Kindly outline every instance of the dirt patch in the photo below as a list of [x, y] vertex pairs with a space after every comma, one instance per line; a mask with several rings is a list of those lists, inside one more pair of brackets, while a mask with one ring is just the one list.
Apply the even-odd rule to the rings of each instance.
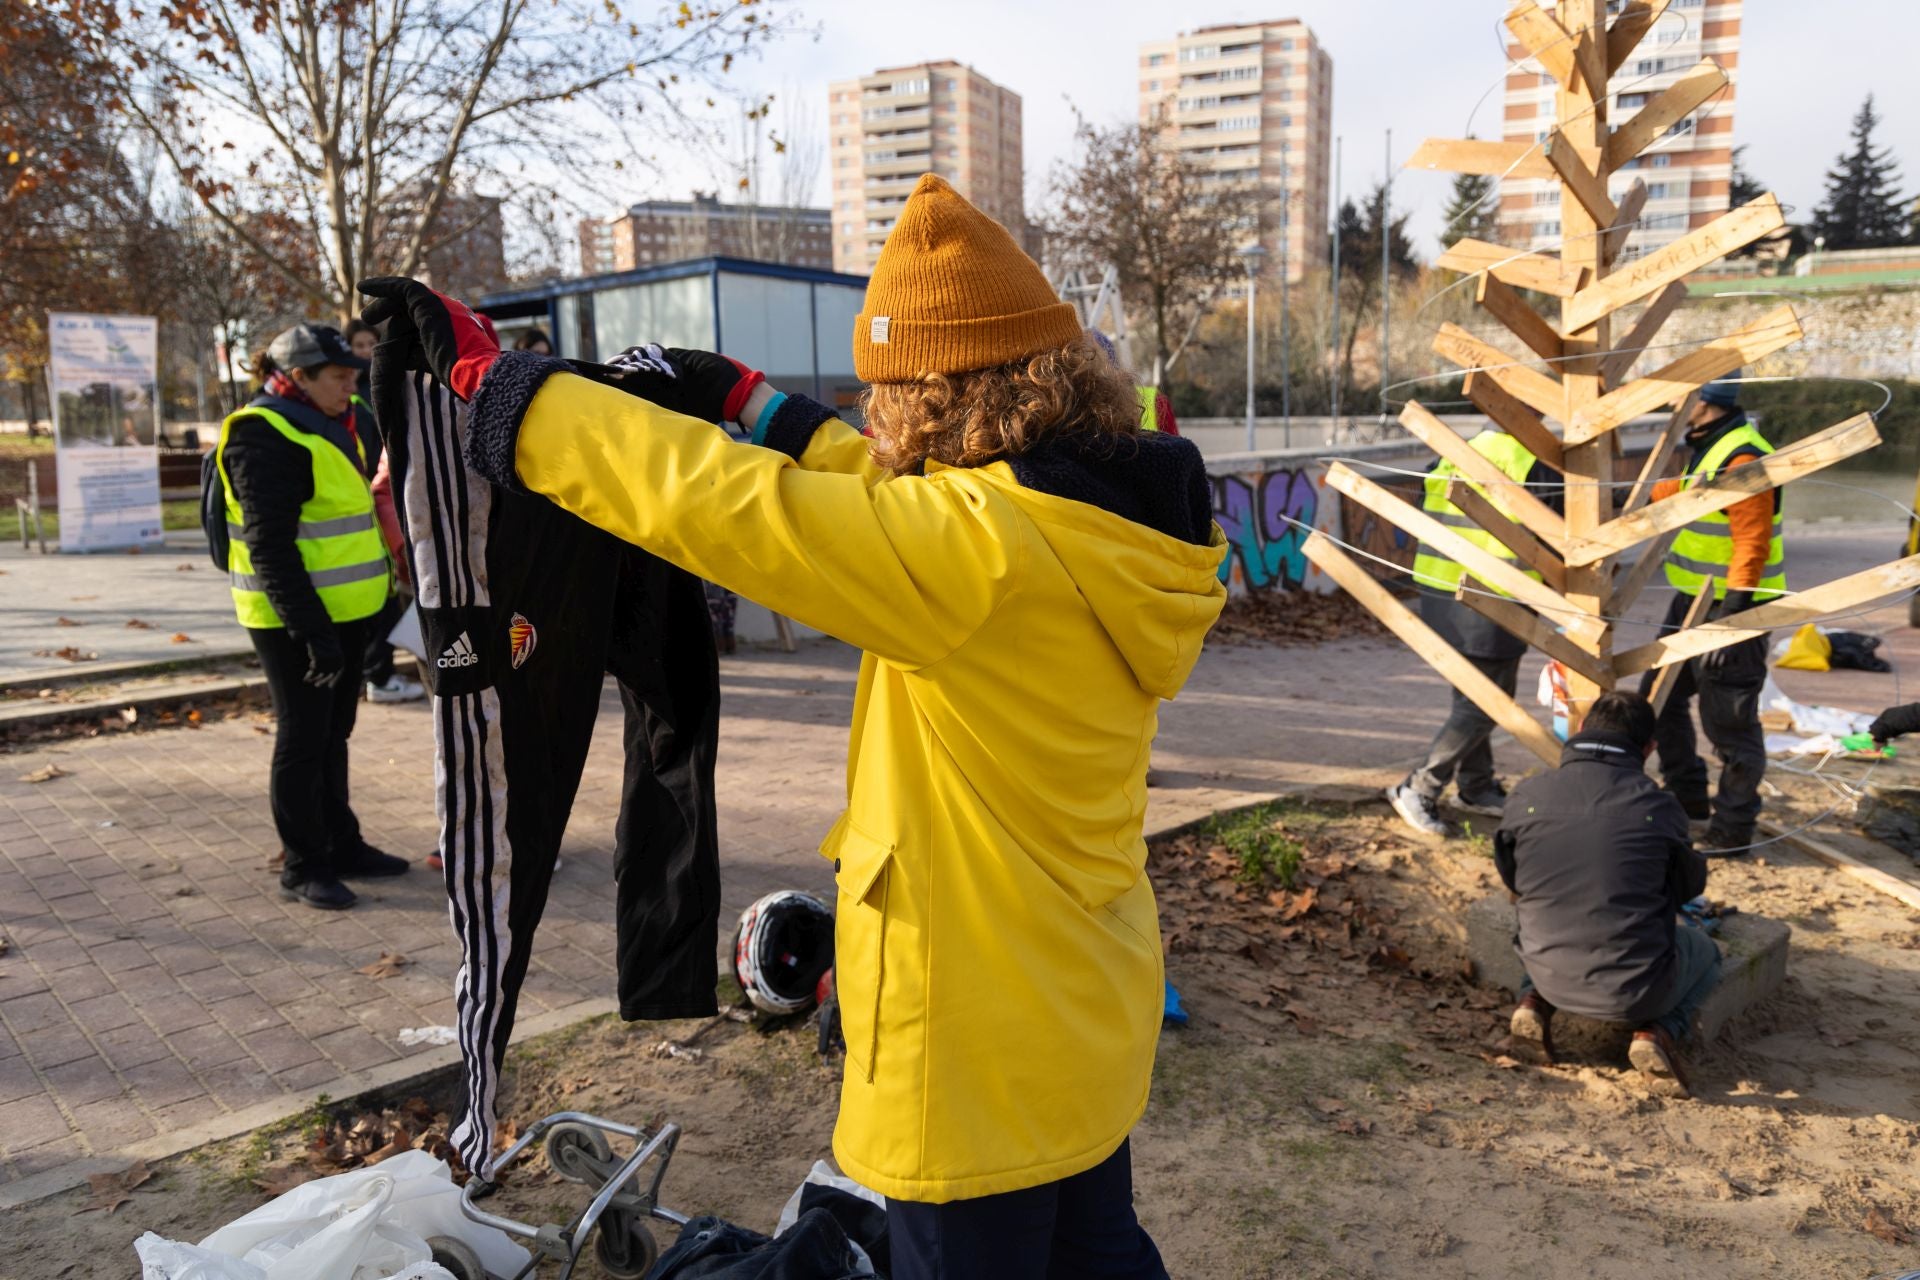
[[[1774, 847], [1714, 869], [1713, 896], [1795, 925], [1791, 974], [1784, 991], [1693, 1054], [1698, 1100], [1679, 1104], [1648, 1097], [1622, 1063], [1575, 1057], [1546, 1070], [1507, 1053], [1504, 998], [1469, 984], [1461, 967], [1459, 910], [1496, 883], [1484, 837], [1430, 843], [1408, 835], [1376, 803], [1280, 806], [1161, 843], [1152, 856], [1173, 978], [1193, 1019], [1163, 1036], [1152, 1105], [1135, 1138], [1139, 1208], [1177, 1277], [1630, 1276], [1686, 1272], [1854, 1279], [1911, 1264], [1920, 1223], [1920, 982], [1914, 918], [1895, 903]], [[663, 1193], [668, 1204], [765, 1229], [813, 1160], [827, 1155], [840, 1069], [817, 1058], [807, 1024], [766, 1031], [732, 1022], [631, 1025], [599, 1020], [515, 1049], [504, 1107], [519, 1125], [557, 1109], [580, 1109], [635, 1123], [669, 1117], [687, 1131]], [[262, 1201], [259, 1185], [327, 1133], [322, 1115], [160, 1165], [113, 1215], [83, 1214], [84, 1190], [9, 1215], [16, 1246], [0, 1275], [125, 1278], [132, 1239], [148, 1227], [191, 1240]], [[534, 1160], [517, 1171], [497, 1207], [538, 1221], [577, 1210], [579, 1194]], [[698, 1035], [697, 1052], [671, 1055], [659, 1047]]]
[[1230, 598], [1215, 626], [1208, 632], [1207, 644], [1296, 646], [1321, 644], [1328, 641], [1389, 634], [1381, 623], [1346, 592], [1283, 591], [1250, 591]]

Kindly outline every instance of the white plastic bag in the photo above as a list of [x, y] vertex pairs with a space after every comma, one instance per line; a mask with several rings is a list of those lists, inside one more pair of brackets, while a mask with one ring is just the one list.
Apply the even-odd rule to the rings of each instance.
[[409, 1151], [374, 1166], [302, 1184], [188, 1247], [149, 1233], [136, 1242], [145, 1280], [412, 1280], [454, 1280], [447, 1271], [432, 1264], [427, 1238], [444, 1235], [473, 1247], [488, 1271], [511, 1275], [525, 1265], [530, 1255], [498, 1230], [468, 1221], [459, 1210], [459, 1192], [445, 1163], [423, 1151]]
[[823, 1185], [833, 1187], [885, 1208], [885, 1199], [880, 1194], [840, 1174], [826, 1160], [815, 1162], [802, 1184], [794, 1191], [782, 1210], [773, 1234], [777, 1237], [788, 1231], [798, 1221], [803, 1190], [808, 1185]]

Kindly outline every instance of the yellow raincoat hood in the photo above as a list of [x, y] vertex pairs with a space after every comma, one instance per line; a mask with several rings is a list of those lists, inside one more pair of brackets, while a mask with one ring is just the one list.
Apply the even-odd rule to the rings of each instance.
[[518, 374], [505, 356], [474, 403], [475, 450], [499, 449], [502, 432], [520, 483], [589, 521], [762, 604], [864, 649], [849, 746], [847, 809], [822, 844], [838, 880], [836, 959], [847, 1059], [834, 1151], [847, 1174], [893, 1198], [936, 1202], [1022, 1189], [1088, 1170], [1117, 1149], [1145, 1108], [1162, 1008], [1162, 961], [1154, 897], [1144, 871], [1145, 776], [1159, 708], [1186, 680], [1226, 594], [1217, 575], [1226, 542], [1212, 522], [1199, 452], [1180, 438], [1147, 435], [1111, 454], [1065, 445], [1017, 461], [894, 479], [875, 470], [861, 436], [798, 396], [784, 405], [764, 448], [736, 445], [710, 427], [585, 379], [557, 373], [503, 405]]

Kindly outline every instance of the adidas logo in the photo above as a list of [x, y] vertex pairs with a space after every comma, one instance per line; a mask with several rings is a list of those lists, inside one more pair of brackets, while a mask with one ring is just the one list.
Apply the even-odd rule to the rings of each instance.
[[468, 634], [464, 631], [436, 661], [436, 665], [442, 669], [471, 667], [479, 662], [479, 657], [472, 647]]

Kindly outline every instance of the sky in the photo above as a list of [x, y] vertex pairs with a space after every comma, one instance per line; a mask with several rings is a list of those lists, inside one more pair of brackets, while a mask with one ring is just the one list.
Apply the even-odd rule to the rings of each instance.
[[[773, 128], [810, 125], [824, 153], [827, 85], [887, 66], [952, 57], [1023, 96], [1026, 182], [1029, 210], [1042, 208], [1048, 172], [1071, 155], [1075, 108], [1104, 123], [1130, 121], [1136, 114], [1138, 45], [1200, 26], [1298, 16], [1313, 29], [1334, 62], [1334, 131], [1346, 138], [1342, 192], [1361, 195], [1386, 172], [1385, 131], [1390, 128], [1396, 168], [1426, 136], [1499, 135], [1504, 61], [1498, 25], [1506, 0], [1277, 0], [1270, 5], [1208, 0], [1175, 6], [1136, 0], [1025, 0], [812, 0], [797, 5], [819, 38], [795, 37], [736, 67], [741, 86], [776, 94]], [[1914, 71], [1914, 50], [1920, 47], [1920, 7], [1903, 0], [1831, 0], [1816, 6], [1765, 0], [1745, 5], [1734, 131], [1750, 172], [1780, 195], [1794, 221], [1807, 219], [1823, 194], [1823, 174], [1845, 147], [1850, 120], [1868, 91], [1884, 121], [1880, 137], [1902, 161], [1906, 192], [1920, 191], [1920, 75]], [[1424, 172], [1396, 174], [1394, 208], [1413, 213], [1410, 229], [1422, 254], [1432, 256], [1451, 176]], [[711, 167], [679, 161], [630, 196], [685, 199], [689, 186], [712, 186]], [[828, 204], [828, 167], [821, 163], [812, 203]]]

